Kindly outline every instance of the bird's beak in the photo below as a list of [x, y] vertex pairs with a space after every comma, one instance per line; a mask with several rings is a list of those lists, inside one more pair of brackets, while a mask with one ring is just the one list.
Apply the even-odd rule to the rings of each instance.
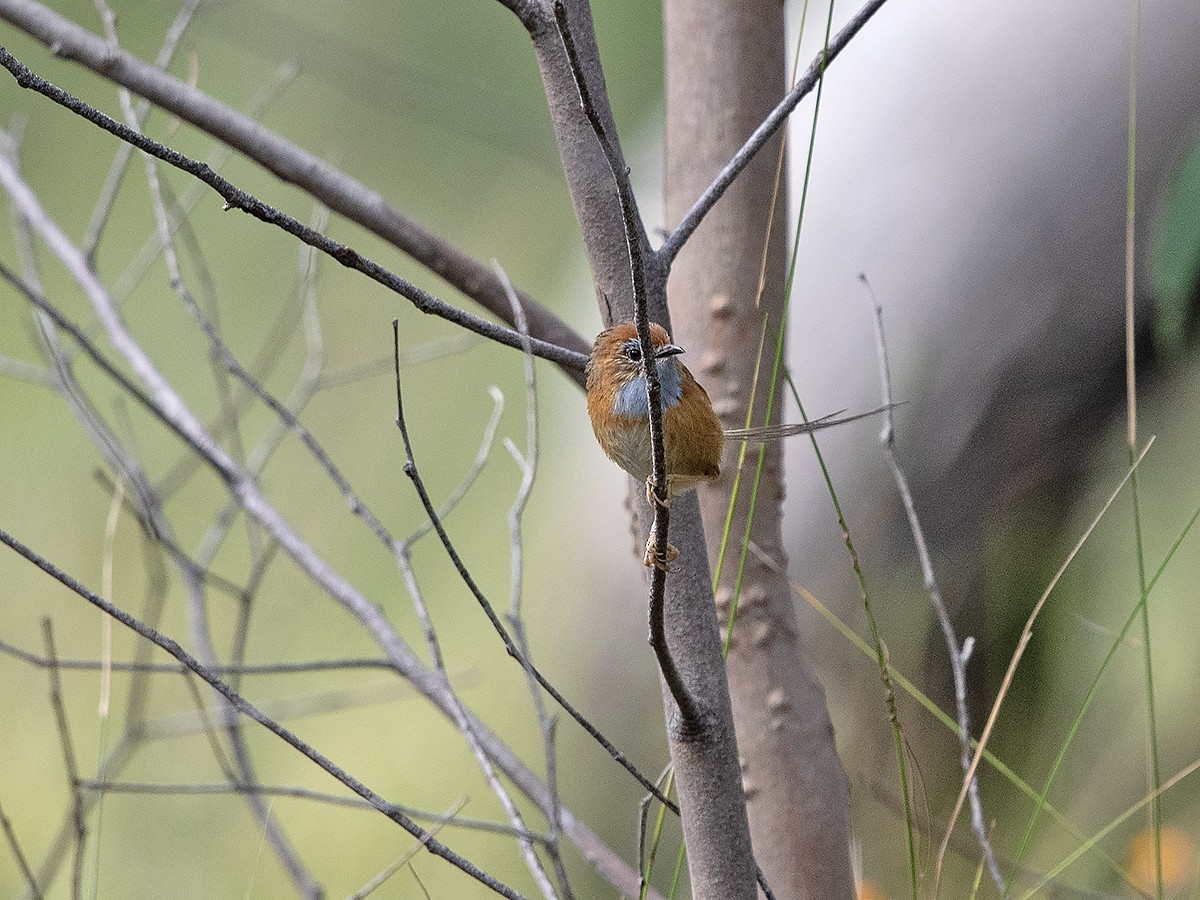
[[673, 344], [666, 344], [659, 348], [655, 353], [655, 358], [660, 359], [682, 354], [685, 352], [683, 348]]

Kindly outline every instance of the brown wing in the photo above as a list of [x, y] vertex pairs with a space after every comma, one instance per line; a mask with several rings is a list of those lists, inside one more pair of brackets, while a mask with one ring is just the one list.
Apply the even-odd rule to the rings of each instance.
[[697, 382], [685, 366], [680, 365], [682, 380], [682, 396], [678, 406], [664, 411], [664, 431], [667, 470], [677, 491], [686, 489], [719, 476], [719, 466], [724, 440], [724, 433], [706, 392]]

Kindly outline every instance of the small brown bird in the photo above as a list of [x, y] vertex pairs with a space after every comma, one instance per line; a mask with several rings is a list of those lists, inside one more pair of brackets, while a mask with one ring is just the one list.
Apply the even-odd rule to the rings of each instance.
[[[813, 431], [882, 411], [835, 419], [836, 414], [806, 423], [745, 429], [723, 429], [706, 391], [677, 357], [684, 352], [660, 325], [651, 322], [650, 328], [661, 393], [664, 450], [667, 476], [667, 506], [673, 497], [718, 477], [725, 439], [764, 441]], [[587, 410], [597, 439], [607, 456], [633, 477], [647, 482], [647, 497], [651, 502], [652, 450], [649, 427], [649, 403], [640, 342], [632, 320], [609, 327], [597, 336], [586, 367]], [[670, 545], [665, 554], [654, 554], [653, 537], [647, 546], [645, 565], [663, 566], [678, 554]]]

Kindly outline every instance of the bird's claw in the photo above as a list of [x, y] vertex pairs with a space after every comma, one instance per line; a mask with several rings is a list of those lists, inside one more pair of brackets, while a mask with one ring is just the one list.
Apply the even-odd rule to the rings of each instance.
[[653, 507], [658, 506], [668, 511], [671, 507], [671, 498], [669, 492], [665, 498], [660, 498], [655, 491], [652, 479], [647, 479], [646, 484], [646, 495], [648, 504]]
[[645, 567], [658, 569], [665, 572], [671, 571], [668, 565], [679, 556], [679, 550], [668, 542], [665, 552], [658, 552], [653, 533], [647, 540], [645, 555], [643, 560]]

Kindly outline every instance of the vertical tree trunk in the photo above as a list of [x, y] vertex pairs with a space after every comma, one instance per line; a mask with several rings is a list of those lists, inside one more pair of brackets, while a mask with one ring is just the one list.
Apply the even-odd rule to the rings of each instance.
[[[681, 553], [665, 583], [665, 639], [684, 683], [703, 710], [702, 720], [683, 728], [670, 693], [664, 688], [667, 732], [687, 849], [692, 896], [698, 900], [751, 900], [756, 894], [754, 860], [739, 776], [735, 730], [712, 597], [711, 580], [696, 496], [683, 496], [671, 510], [671, 537]], [[524, 4], [513, 1], [534, 41], [565, 173], [579, 219], [606, 323], [633, 317], [629, 254], [613, 177], [581, 109], [579, 94], [569, 73], [550, 0]], [[607, 131], [612, 127], [587, 0], [566, 0], [565, 9], [590, 94]], [[650, 320], [667, 323], [664, 268], [659, 260], [649, 256], [645, 276]], [[639, 531], [648, 533], [653, 516], [648, 505], [638, 503]], [[649, 244], [641, 227], [633, 238], [645, 249]], [[643, 496], [643, 486], [637, 485], [636, 496]], [[608, 138], [618, 144], [614, 128]]]
[[[837, 754], [823, 690], [804, 661], [788, 584], [750, 555], [747, 562], [728, 667], [755, 856], [778, 897], [849, 900], [856, 894], [849, 860], [848, 785]], [[774, 222], [761, 307], [754, 307], [778, 156], [778, 143], [766, 149], [726, 194], [677, 259], [668, 285], [677, 341], [689, 351], [689, 365], [708, 390], [725, 427], [742, 426], [756, 361], [762, 319], [766, 316], [768, 341], [760, 384], [766, 385], [784, 300], [786, 213], [781, 205]], [[700, 193], [785, 92], [783, 4], [777, 0], [666, 0], [667, 133], [666, 218], [669, 226], [677, 224]], [[779, 446], [770, 446], [757, 501], [752, 540], [782, 566], [786, 565], [780, 534], [782, 474]], [[733, 448], [728, 448], [722, 478], [699, 492], [711, 560], [721, 540], [733, 474]], [[749, 494], [746, 478], [717, 596], [718, 615], [727, 620]], [[755, 422], [762, 422], [766, 392], [762, 388]], [[778, 402], [771, 421], [779, 421]]]

